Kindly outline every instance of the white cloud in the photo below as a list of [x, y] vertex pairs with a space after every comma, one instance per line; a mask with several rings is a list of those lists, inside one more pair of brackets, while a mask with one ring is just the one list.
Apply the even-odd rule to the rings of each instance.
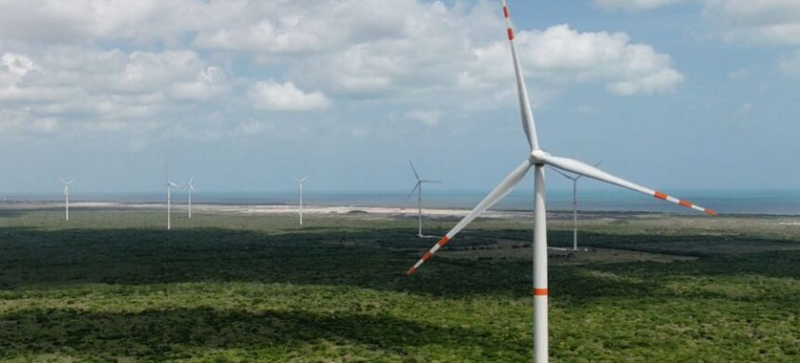
[[[649, 45], [630, 43], [630, 37], [624, 33], [590, 32], [579, 32], [566, 25], [557, 25], [543, 31], [519, 32], [516, 38], [519, 56], [527, 74], [534, 78], [548, 81], [556, 84], [594, 82], [606, 82], [611, 91], [619, 95], [650, 94], [674, 90], [683, 80], [683, 76], [671, 67], [671, 58], [667, 55], [658, 53]], [[509, 65], [507, 43], [498, 41], [490, 46], [476, 50], [478, 60], [474, 71], [468, 77], [481, 80], [508, 79], [514, 70]]]
[[37, 119], [33, 121], [32, 125], [33, 129], [34, 129], [40, 132], [51, 132], [57, 129], [59, 125], [58, 119], [54, 118], [40, 118], [42, 119]]
[[638, 10], [651, 9], [670, 4], [687, 1], [688, 0], [594, 0], [595, 4], [603, 8], [610, 9]]
[[759, 43], [766, 42], [778, 44], [800, 44], [800, 1], [796, 0], [594, 0], [595, 4], [601, 7], [611, 9], [624, 9], [629, 11], [651, 9], [676, 3], [692, 1], [703, 5], [703, 15], [715, 23], [717, 35], [725, 41], [735, 41]]
[[296, 87], [292, 82], [288, 82], [281, 84], [271, 80], [257, 82], [248, 90], [248, 97], [251, 101], [254, 108], [258, 110], [267, 111], [301, 111], [321, 109], [329, 107], [331, 103], [325, 95], [318, 91], [307, 93]]
[[652, 95], [652, 94], [674, 90], [677, 85], [683, 82], [684, 78], [680, 73], [672, 69], [664, 69], [656, 73], [641, 78], [629, 81], [617, 82], [609, 85], [608, 88], [617, 94], [627, 96], [639, 94], [643, 94]]
[[705, 4], [704, 15], [718, 22], [722, 26], [721, 35], [726, 41], [770, 42], [780, 44], [800, 44], [800, 0], [703, 0]]
[[226, 90], [226, 76], [223, 70], [217, 67], [211, 66], [201, 71], [194, 81], [175, 83], [172, 87], [172, 96], [177, 99], [201, 101], [207, 100], [220, 94]]
[[[15, 8], [15, 14], [0, 13], [3, 52], [0, 67], [0, 110], [23, 111], [25, 125], [39, 119], [57, 119], [59, 128], [78, 127], [87, 131], [127, 133], [132, 130], [173, 130], [213, 109], [223, 114], [223, 120], [248, 120], [254, 111], [297, 111], [327, 109], [334, 103], [349, 111], [388, 103], [406, 118], [433, 125], [440, 121], [441, 112], [496, 108], [514, 97], [513, 76], [508, 45], [504, 38], [504, 23], [495, 2], [451, 2], [411, 0], [300, 0], [292, 1], [212, 0], [138, 1], [134, 4], [116, 0], [75, 0], [66, 5], [50, 0], [0, 0], [1, 8]], [[598, 83], [616, 94], [654, 94], [672, 90], [683, 78], [671, 65], [670, 57], [644, 44], [634, 44], [625, 33], [581, 32], [563, 24], [543, 31], [519, 30], [517, 43], [536, 104], [577, 84]], [[240, 134], [261, 132], [257, 123], [226, 128]], [[207, 123], [204, 127], [225, 130], [224, 125]], [[261, 80], [273, 78], [282, 82]]]
[[48, 132], [71, 127], [83, 131], [108, 133], [130, 130], [151, 131], [158, 129], [147, 125], [160, 125], [164, 127], [173, 122], [174, 115], [192, 104], [203, 105], [214, 97], [224, 94], [229, 87], [225, 73], [220, 67], [210, 65], [197, 54], [189, 50], [157, 52], [103, 50], [91, 47], [54, 46], [41, 49], [34, 47], [25, 52], [8, 52], [0, 55], [0, 108], [10, 119], [3, 122], [2, 128], [19, 135], [28, 132]]

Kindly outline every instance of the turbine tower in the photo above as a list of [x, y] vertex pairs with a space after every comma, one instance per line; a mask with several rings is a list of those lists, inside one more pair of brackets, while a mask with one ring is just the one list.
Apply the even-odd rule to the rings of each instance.
[[406, 200], [407, 202], [416, 190], [418, 193], [418, 237], [424, 237], [422, 230], [422, 185], [425, 183], [441, 183], [440, 181], [430, 180], [421, 179], [414, 166], [413, 163], [409, 160], [411, 167], [417, 181], [414, 188], [408, 196]]
[[294, 180], [298, 183], [299, 189], [299, 223], [302, 227], [303, 223], [303, 208], [304, 186], [304, 182], [311, 176], [309, 175], [306, 176], [300, 179], [292, 179]]
[[65, 220], [69, 222], [69, 186], [77, 180], [66, 181], [58, 176], [58, 180], [64, 185], [65, 208]]
[[187, 183], [183, 183], [182, 185], [187, 187], [188, 195], [188, 218], [191, 219], [192, 217], [192, 195], [195, 191], [193, 184], [194, 176], [190, 178], [190, 179]]
[[534, 124], [529, 98], [514, 43], [514, 34], [509, 15], [508, 5], [503, 1], [503, 10], [507, 25], [507, 31], [516, 79], [516, 84], [523, 127], [530, 149], [524, 161], [513, 171], [466, 216], [431, 248], [406, 274], [411, 275], [426, 261], [441, 248], [448, 244], [452, 238], [477, 217], [504, 197], [517, 185], [530, 170], [534, 169], [535, 185], [533, 256], [533, 268], [534, 358], [534, 363], [545, 363], [549, 361], [548, 342], [548, 273], [545, 197], [545, 167], [549, 166], [564, 171], [581, 175], [628, 189], [703, 212], [710, 215], [717, 215], [714, 211], [636, 184], [612, 175], [597, 168], [577, 160], [554, 156], [541, 149]]
[[166, 181], [165, 185], [167, 192], [167, 230], [171, 230], [171, 188], [175, 187], [176, 188], [180, 188], [180, 186], [172, 182], [169, 177], [169, 170], [168, 163], [165, 167], [166, 171]]
[[[584, 176], [582, 175], [571, 175], [554, 168], [550, 168], [554, 171], [568, 179], [570, 179], [573, 183], [573, 250], [577, 251], [578, 247], [577, 220], [577, 208], [578, 204], [577, 195], [577, 181]], [[600, 166], [601, 162], [594, 165], [595, 167]]]

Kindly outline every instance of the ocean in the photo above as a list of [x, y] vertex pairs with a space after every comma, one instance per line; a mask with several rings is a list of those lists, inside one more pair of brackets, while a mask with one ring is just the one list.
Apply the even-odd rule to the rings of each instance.
[[[670, 191], [675, 195], [707, 208], [726, 214], [749, 214], [800, 215], [800, 190], [687, 190]], [[633, 192], [625, 190], [579, 190], [579, 211], [623, 211], [692, 213], [684, 208]], [[416, 207], [416, 195], [405, 201], [409, 191], [337, 192], [325, 192], [306, 190], [304, 204], [314, 206], [361, 206]], [[211, 204], [255, 204], [292, 205], [297, 203], [298, 197], [296, 192], [204, 192], [194, 194], [192, 202]], [[446, 208], [471, 209], [490, 191], [444, 191], [431, 188], [425, 191], [424, 206], [431, 208]], [[71, 193], [71, 201], [139, 203], [163, 203], [165, 198], [164, 193], [81, 193], [77, 192]], [[492, 209], [498, 210], [532, 210], [533, 198], [531, 191], [518, 191], [510, 194]], [[548, 210], [563, 211], [572, 209], [572, 190], [554, 190], [547, 193]], [[62, 197], [58, 194], [12, 194], [0, 196], [0, 200], [8, 202], [31, 202], [60, 201]], [[184, 192], [173, 192], [173, 203], [181, 203], [186, 197]]]

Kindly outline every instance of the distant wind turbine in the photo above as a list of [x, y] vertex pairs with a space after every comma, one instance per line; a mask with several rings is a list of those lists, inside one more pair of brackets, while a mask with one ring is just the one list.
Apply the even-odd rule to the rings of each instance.
[[69, 185], [70, 185], [76, 181], [77, 180], [66, 181], [58, 176], [58, 180], [64, 185], [65, 208], [65, 220], [69, 222]]
[[190, 178], [190, 180], [186, 183], [181, 184], [186, 187], [187, 185], [188, 197], [188, 218], [191, 219], [192, 217], [192, 195], [195, 191], [193, 184], [194, 176]]
[[[585, 175], [571, 175], [564, 172], [556, 168], [551, 167], [551, 171], [552, 170], [563, 176], [568, 179], [572, 180], [573, 184], [573, 250], [577, 251], [578, 238], [577, 229], [577, 208], [578, 204], [577, 195], [577, 181]], [[597, 167], [603, 162], [599, 162], [593, 166]]]
[[167, 190], [167, 230], [171, 230], [171, 188], [175, 187], [176, 188], [180, 188], [180, 186], [170, 181], [168, 163], [165, 168], [166, 170], [166, 181], [165, 186]]
[[309, 174], [301, 179], [292, 179], [294, 180], [298, 183], [299, 189], [299, 224], [303, 226], [303, 207], [304, 187], [304, 183], [310, 176]]
[[439, 181], [421, 179], [414, 166], [413, 163], [409, 160], [411, 167], [417, 181], [414, 188], [408, 196], [406, 201], [408, 201], [415, 191], [419, 192], [418, 193], [418, 237], [424, 237], [422, 230], [422, 185], [425, 183], [442, 183]]

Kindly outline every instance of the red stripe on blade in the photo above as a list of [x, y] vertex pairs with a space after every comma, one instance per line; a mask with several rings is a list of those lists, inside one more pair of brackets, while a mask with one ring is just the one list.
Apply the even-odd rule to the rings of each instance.
[[689, 208], [692, 208], [693, 204], [685, 200], [680, 200], [679, 204], [682, 206]]
[[667, 195], [660, 192], [656, 191], [654, 195], [654, 197], [660, 199], [665, 200], [667, 199]]
[[432, 253], [430, 251], [426, 253], [422, 258], [423, 261], [427, 261], [428, 260], [432, 257]]
[[513, 29], [509, 28], [508, 31], [508, 37], [510, 41], [514, 39], [514, 36]]
[[548, 294], [548, 289], [544, 288], [546, 289], [533, 289], [533, 292], [534, 296], [547, 296]]
[[410, 276], [415, 273], [416, 269], [417, 268], [413, 267], [407, 271], [407, 276]]
[[505, 5], [503, 8], [505, 18], [509, 18], [510, 15], [509, 14], [508, 8]]
[[709, 215], [713, 216], [717, 216], [718, 215], [716, 211], [709, 209], [705, 209], [704, 212]]
[[441, 247], [445, 246], [450, 240], [450, 238], [446, 236], [444, 236], [438, 241], [438, 245]]

